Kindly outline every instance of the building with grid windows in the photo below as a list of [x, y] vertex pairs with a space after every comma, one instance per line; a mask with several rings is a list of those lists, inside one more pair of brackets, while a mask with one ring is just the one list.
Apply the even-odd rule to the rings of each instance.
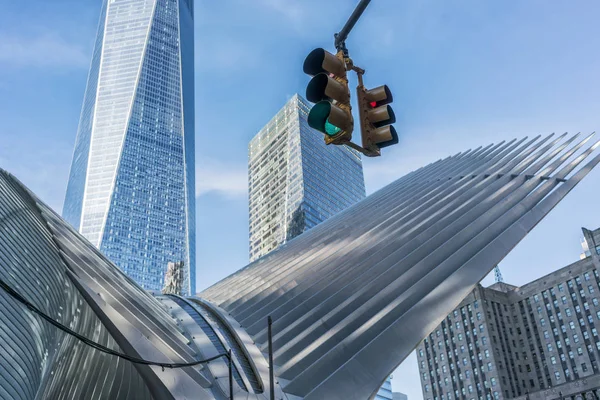
[[307, 116], [311, 105], [296, 93], [265, 127], [249, 143], [249, 238], [250, 260], [253, 261], [277, 248], [282, 244], [366, 197], [361, 157], [357, 152], [345, 146], [325, 145], [322, 134], [308, 127]]
[[160, 291], [163, 287], [168, 262], [184, 262], [184, 294], [195, 293], [194, 71], [193, 0], [104, 0], [83, 103], [63, 211], [64, 218], [124, 271], [145, 289]]
[[600, 249], [594, 241], [600, 234], [600, 230], [592, 231], [583, 229], [588, 249], [594, 249], [586, 258], [520, 287], [498, 282], [487, 288], [478, 285], [473, 291], [417, 348], [417, 354], [424, 398], [432, 400], [477, 399], [493, 398], [498, 399], [600, 399], [600, 327]]

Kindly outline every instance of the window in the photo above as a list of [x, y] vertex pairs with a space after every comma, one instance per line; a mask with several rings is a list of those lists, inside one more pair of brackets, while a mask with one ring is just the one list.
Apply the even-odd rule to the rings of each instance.
[[589, 341], [589, 337], [590, 338], [588, 333], [587, 331], [583, 331], [583, 333], [584, 339], [588, 339]]
[[549, 335], [548, 331], [545, 331], [543, 332], [544, 338], [549, 339]]
[[553, 350], [552, 344], [550, 343], [548, 343], [547, 346], [549, 352], [552, 352]]
[[589, 285], [588, 288], [590, 294], [594, 293], [594, 289], [592, 285]]
[[490, 380], [492, 386], [496, 386], [496, 380], [493, 376]]
[[487, 338], [484, 336], [482, 336], [482, 344], [485, 345], [487, 344]]
[[484, 331], [484, 326], [485, 325], [481, 324], [479, 326], [479, 331], [482, 332]]
[[559, 292], [563, 292], [564, 291], [564, 287], [562, 283], [560, 284], [558, 284], [558, 286]]
[[491, 362], [488, 362], [487, 365], [488, 371], [492, 371], [493, 367]]
[[560, 380], [561, 377], [559, 372], [557, 370], [555, 373], [555, 377], [557, 381], [561, 381]]
[[[545, 320], [543, 317], [540, 321], [541, 326], [545, 326]], [[598, 317], [600, 320], [600, 312], [598, 312]]]
[[578, 335], [576, 333], [575, 335], [574, 333], [573, 338], [574, 343], [578, 343], [579, 341]]
[[481, 313], [479, 312], [477, 312], [476, 315], [477, 320], [481, 320]]
[[589, 304], [586, 302], [583, 303], [584, 307], [584, 308], [586, 311], [589, 310]]
[[582, 363], [581, 366], [582, 372], [587, 372], [587, 367], [586, 363]]
[[580, 347], [578, 347], [577, 350], [578, 355], [583, 355], [583, 349]]
[[551, 358], [551, 362], [552, 364], [556, 364], [556, 357], [552, 356]]
[[598, 306], [599, 304], [599, 302], [597, 298], [593, 298], [592, 301], [592, 302], [594, 306]]
[[575, 325], [573, 321], [570, 321], [569, 324], [571, 330], [574, 330], [575, 329]]
[[584, 277], [585, 281], [589, 281], [590, 280], [590, 276], [588, 272], [586, 272], [585, 274], [584, 272]]
[[566, 308], [565, 311], [565, 315], [566, 313], [567, 317], [571, 317], [572, 316], [572, 312], [571, 312], [570, 308]]
[[566, 296], [562, 296], [561, 298], [562, 304], [567, 304], [567, 300]]
[[468, 385], [468, 392], [471, 393], [473, 392], [473, 389], [472, 385]]
[[534, 302], [537, 303], [539, 302], [539, 296], [540, 295], [536, 294], [534, 296]]
[[419, 356], [422, 357], [423, 357], [423, 350], [421, 349], [419, 349]]

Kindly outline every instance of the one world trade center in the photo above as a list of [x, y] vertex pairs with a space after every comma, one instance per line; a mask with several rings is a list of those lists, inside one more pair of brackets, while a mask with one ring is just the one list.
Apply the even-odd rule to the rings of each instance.
[[63, 212], [64, 217], [128, 275], [147, 290], [161, 290], [168, 262], [184, 262], [184, 294], [193, 294], [195, 290], [195, 203], [194, 132], [194, 47], [193, 0], [104, 0], [81, 113]]

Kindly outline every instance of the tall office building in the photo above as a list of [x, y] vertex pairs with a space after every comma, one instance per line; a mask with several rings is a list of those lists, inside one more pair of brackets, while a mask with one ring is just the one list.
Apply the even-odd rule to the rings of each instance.
[[307, 117], [310, 107], [309, 103], [299, 95], [294, 95], [276, 115], [249, 143], [249, 183], [250, 261], [255, 260], [275, 249], [284, 243], [357, 202], [365, 197], [365, 189], [361, 158], [357, 152], [345, 146], [326, 146], [323, 140], [323, 135], [308, 126]]
[[184, 262], [184, 294], [195, 293], [194, 84], [193, 0], [104, 0], [79, 124], [63, 212], [65, 219], [146, 290], [162, 290], [168, 262]]
[[393, 400], [408, 400], [408, 399], [407, 395], [399, 392], [393, 392], [392, 395]]
[[600, 246], [596, 245], [600, 230], [590, 231], [583, 229], [588, 251], [587, 257], [523, 286], [519, 287], [500, 282], [486, 288], [479, 286], [416, 348], [424, 398], [429, 400], [480, 399], [488, 398], [533, 400], [550, 399], [600, 399], [600, 278]]
[[393, 400], [393, 396], [391, 382], [391, 376], [384, 381], [384, 383], [379, 390], [374, 399], [375, 400]]

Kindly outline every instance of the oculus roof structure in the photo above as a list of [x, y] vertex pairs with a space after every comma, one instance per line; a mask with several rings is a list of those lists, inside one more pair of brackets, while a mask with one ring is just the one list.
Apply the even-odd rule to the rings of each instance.
[[[189, 298], [145, 292], [10, 174], [0, 170], [0, 279], [51, 319], [98, 344], [132, 357], [164, 363], [192, 363], [232, 351], [234, 399], [267, 399], [269, 395], [269, 369], [267, 361], [267, 317], [272, 316], [276, 399], [371, 399], [384, 380], [416, 346], [600, 160], [596, 150], [600, 142], [590, 144], [590, 137], [566, 136], [516, 140], [467, 151], [416, 170], [197, 295]], [[162, 398], [227, 399], [229, 395], [227, 359], [221, 357], [209, 363], [174, 369], [132, 362], [94, 348], [35, 315], [4, 290], [0, 293], [0, 398], [103, 399]]]

